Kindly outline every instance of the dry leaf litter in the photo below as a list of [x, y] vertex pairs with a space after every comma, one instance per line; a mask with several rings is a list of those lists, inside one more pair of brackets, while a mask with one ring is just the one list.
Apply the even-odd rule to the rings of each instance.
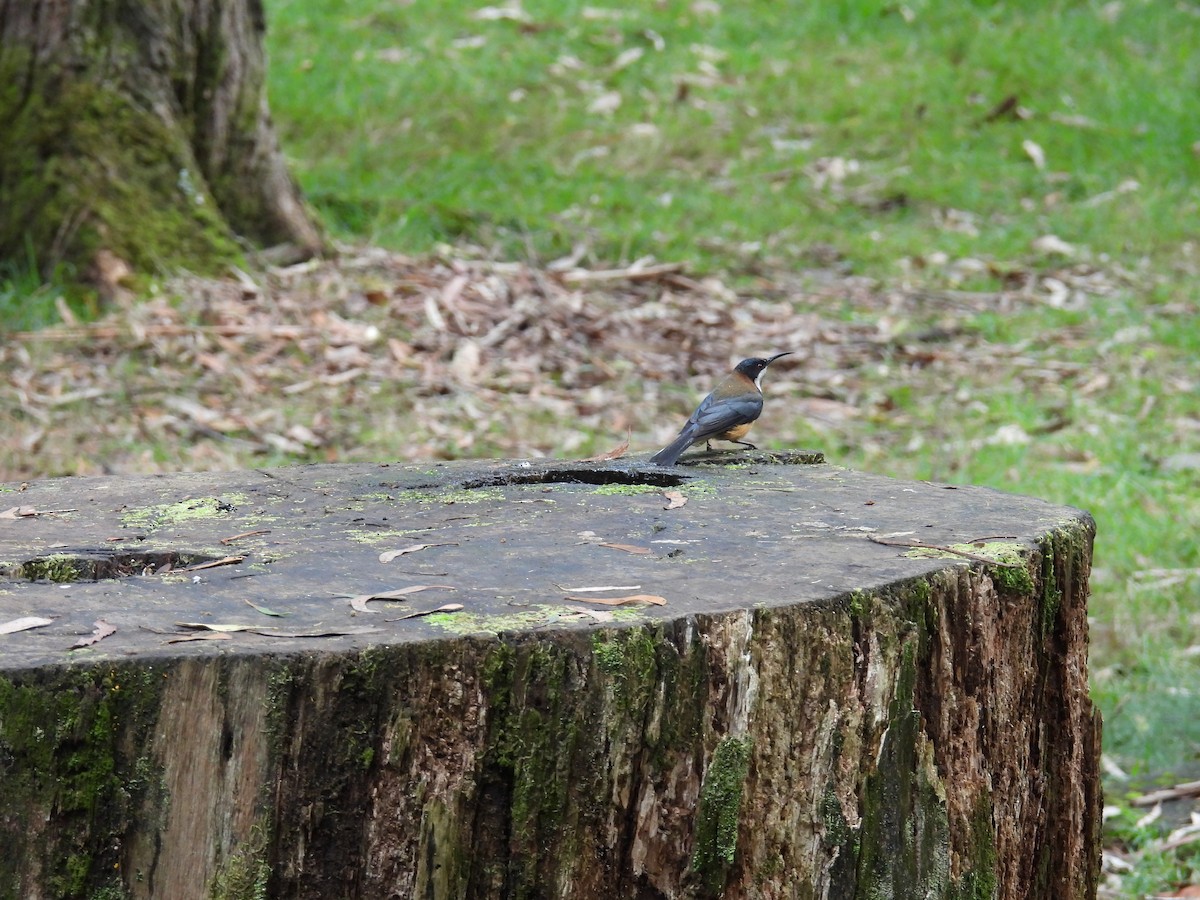
[[[601, 271], [448, 258], [419, 259], [371, 251], [232, 279], [176, 278], [149, 300], [125, 303], [98, 322], [8, 335], [0, 350], [0, 481], [53, 475], [235, 469], [251, 464], [470, 457], [588, 456], [632, 435], [631, 453], [654, 450], [671, 438], [698, 398], [741, 356], [792, 349], [797, 353], [774, 366], [768, 383], [769, 413], [755, 429], [759, 440], [811, 446], [857, 441], [858, 422], [893, 415], [892, 390], [909, 383], [941, 401], [950, 382], [986, 385], [1017, 378], [1025, 388], [1102, 390], [1101, 373], [1012, 346], [988, 346], [965, 324], [980, 312], [1006, 312], [1027, 303], [1082, 304], [1118, 291], [1122, 277], [1077, 264], [1048, 274], [1005, 272], [1012, 289], [992, 293], [883, 287], [871, 280], [818, 273], [765, 279], [735, 290], [717, 278], [691, 278], [678, 264], [647, 264]], [[1020, 442], [1028, 437], [1013, 431], [993, 439]]]

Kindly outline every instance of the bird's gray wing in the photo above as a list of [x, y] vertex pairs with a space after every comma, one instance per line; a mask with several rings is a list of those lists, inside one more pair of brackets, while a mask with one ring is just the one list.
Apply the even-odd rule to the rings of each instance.
[[756, 392], [732, 398], [717, 398], [711, 393], [702, 401], [690, 418], [685, 428], [691, 428], [694, 443], [711, 438], [737, 426], [753, 422], [757, 419], [763, 408], [762, 396]]

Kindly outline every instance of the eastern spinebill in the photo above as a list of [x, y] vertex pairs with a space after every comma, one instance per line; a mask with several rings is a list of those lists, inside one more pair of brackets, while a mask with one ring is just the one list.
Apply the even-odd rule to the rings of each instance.
[[675, 439], [666, 447], [650, 458], [651, 465], [673, 466], [686, 449], [702, 441], [725, 440], [753, 449], [754, 445], [742, 440], [762, 411], [763, 401], [761, 382], [763, 373], [772, 362], [792, 352], [788, 351], [766, 358], [749, 358], [741, 361], [698, 406]]

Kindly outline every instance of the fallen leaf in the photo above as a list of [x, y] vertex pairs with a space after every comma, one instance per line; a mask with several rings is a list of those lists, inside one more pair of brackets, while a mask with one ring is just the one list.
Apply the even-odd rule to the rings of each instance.
[[1052, 121], [1065, 126], [1086, 129], [1090, 129], [1098, 127], [1099, 122], [1086, 116], [1075, 114], [1067, 114], [1055, 112], [1051, 112], [1048, 117]]
[[582, 460], [582, 462], [597, 462], [616, 459], [623, 457], [628, 450], [630, 441], [628, 435], [626, 440], [617, 446], [610, 450]]
[[1081, 207], [1086, 208], [1102, 205], [1124, 194], [1140, 189], [1140, 183], [1134, 179], [1123, 179], [1114, 189], [1101, 192], [1082, 202]]
[[1040, 253], [1051, 255], [1073, 256], [1076, 252], [1075, 247], [1053, 234], [1046, 234], [1031, 242], [1032, 249]]
[[999, 427], [994, 434], [986, 438], [986, 443], [990, 445], [1003, 446], [1023, 446], [1031, 443], [1031, 437], [1019, 424], [1011, 423]]
[[1167, 472], [1195, 471], [1200, 469], [1200, 453], [1177, 453], [1163, 459], [1160, 464], [1161, 468]]
[[429, 610], [417, 611], [403, 615], [388, 621], [397, 621], [425, 616], [441, 612], [455, 612], [463, 609], [465, 605], [458, 603], [451, 603]]
[[627, 67], [640, 59], [644, 54], [645, 50], [641, 47], [632, 47], [621, 52], [613, 62], [610, 68], [614, 71], [618, 71]]
[[442, 542], [440, 543], [429, 543], [419, 544], [404, 548], [394, 550], [386, 551], [380, 554], [379, 561], [385, 564], [400, 556], [430, 548], [435, 547], [452, 545], [457, 546], [458, 542]]
[[230, 639], [235, 631], [270, 638], [315, 638], [372, 634], [381, 631], [377, 626], [366, 626], [323, 628], [310, 631], [283, 631], [248, 625], [216, 626], [202, 625], [194, 623], [175, 623], [180, 626], [200, 629], [197, 634], [177, 635], [166, 643], [174, 643], [192, 640]]
[[634, 282], [655, 280], [663, 276], [682, 272], [686, 266], [680, 262], [652, 265], [641, 265], [637, 263], [624, 269], [594, 270], [576, 269], [563, 273], [562, 280], [569, 284], [575, 284], [620, 281], [630, 281]]
[[621, 104], [623, 98], [619, 91], [606, 91], [594, 98], [588, 106], [588, 112], [591, 113], [604, 115], [613, 113]]
[[349, 596], [350, 606], [357, 611], [367, 612], [367, 602], [374, 600], [395, 600], [407, 595], [433, 589], [457, 590], [453, 586], [445, 585], [417, 585], [390, 591], [352, 596], [346, 595], [340, 596]]
[[567, 600], [601, 604], [608, 606], [618, 606], [639, 603], [655, 605], [665, 605], [667, 601], [661, 596], [649, 594], [634, 594], [629, 596], [610, 598], [603, 598], [569, 595], [563, 598]]
[[1022, 141], [1022, 148], [1025, 153], [1031, 160], [1038, 170], [1044, 170], [1046, 164], [1046, 160], [1044, 151], [1038, 143], [1027, 139]]
[[45, 626], [53, 623], [54, 619], [39, 617], [23, 617], [0, 624], [0, 635], [9, 634], [31, 629]]
[[581, 593], [604, 592], [619, 590], [639, 590], [641, 586], [639, 585], [618, 586], [614, 585], [606, 586], [566, 587], [555, 583], [555, 587], [567, 593]]
[[1162, 803], [1160, 801], [1148, 812], [1139, 818], [1135, 824], [1135, 828], [1142, 829], [1155, 822], [1162, 817]]
[[115, 633], [117, 629], [110, 624], [102, 620], [97, 620], [94, 624], [94, 630], [89, 635], [82, 638], [77, 641], [68, 648], [72, 650], [89, 646]]
[[516, 5], [497, 7], [492, 6], [480, 8], [470, 15], [472, 19], [483, 21], [508, 20], [526, 23], [532, 21], [527, 13], [517, 3]]
[[487, 39], [482, 35], [475, 35], [455, 39], [450, 42], [450, 46], [456, 49], [477, 49], [486, 45]]
[[651, 550], [648, 548], [625, 544], [608, 542], [602, 542], [598, 546], [614, 549], [633, 554], [640, 555], [650, 554]]
[[687, 498], [679, 491], [671, 490], [663, 492], [663, 496], [668, 500], [668, 504], [662, 508], [669, 510], [683, 507], [687, 502]]
[[244, 602], [257, 611], [264, 615], [275, 617], [286, 617], [289, 613], [278, 612], [257, 604], [247, 598]]
[[259, 627], [252, 624], [224, 624], [220, 623], [212, 624], [206, 623], [176, 622], [175, 626], [185, 628], [225, 633], [239, 632], [244, 631], [251, 631]]
[[17, 507], [13, 507], [0, 513], [0, 519], [32, 518], [47, 515], [55, 515], [73, 512], [77, 512], [77, 508], [70, 508], [46, 510], [39, 510], [30, 506], [21, 506]]
[[224, 632], [197, 632], [199, 633], [185, 634], [176, 636], [164, 642], [170, 644], [195, 641], [210, 640], [227, 640], [232, 639], [232, 635]]
[[268, 631], [255, 630], [251, 632], [265, 637], [282, 638], [313, 638], [357, 635], [379, 633], [382, 629], [375, 626], [360, 626], [358, 627], [335, 628], [304, 632]]
[[1002, 118], [1020, 118], [1016, 114], [1019, 107], [1019, 97], [1015, 94], [1009, 94], [993, 106], [991, 110], [983, 117], [982, 122], [992, 122]]
[[455, 379], [464, 384], [474, 384], [478, 379], [483, 360], [480, 345], [475, 341], [467, 339], [460, 342], [451, 360], [449, 368]]

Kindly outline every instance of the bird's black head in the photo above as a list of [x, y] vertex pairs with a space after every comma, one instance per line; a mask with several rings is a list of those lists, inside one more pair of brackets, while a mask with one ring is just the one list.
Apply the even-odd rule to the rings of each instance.
[[766, 358], [761, 358], [757, 357], [744, 359], [735, 367], [735, 371], [740, 372], [753, 381], [758, 384], [762, 373], [772, 362], [786, 355], [790, 355], [793, 351], [789, 351]]

